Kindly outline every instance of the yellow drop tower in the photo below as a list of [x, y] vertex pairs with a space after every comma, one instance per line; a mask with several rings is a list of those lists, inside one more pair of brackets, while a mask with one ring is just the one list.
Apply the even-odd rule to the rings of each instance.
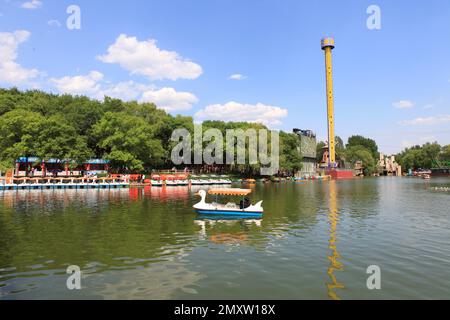
[[325, 51], [326, 80], [327, 102], [328, 130], [329, 163], [328, 164], [329, 168], [336, 168], [335, 140], [334, 119], [334, 105], [333, 82], [332, 57], [332, 51], [335, 46], [335, 41], [332, 37], [327, 37], [321, 40], [321, 49]]

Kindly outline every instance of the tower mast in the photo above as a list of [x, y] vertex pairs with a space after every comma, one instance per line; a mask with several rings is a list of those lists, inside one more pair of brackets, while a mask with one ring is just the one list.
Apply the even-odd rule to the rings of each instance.
[[321, 49], [325, 51], [326, 80], [327, 102], [328, 131], [329, 162], [328, 165], [329, 167], [333, 168], [337, 166], [336, 162], [335, 147], [334, 112], [334, 105], [333, 82], [332, 59], [332, 51], [335, 46], [335, 42], [333, 38], [328, 37], [321, 40]]

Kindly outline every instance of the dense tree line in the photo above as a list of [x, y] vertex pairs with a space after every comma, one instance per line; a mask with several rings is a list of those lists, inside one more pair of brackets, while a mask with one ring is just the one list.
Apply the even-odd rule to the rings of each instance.
[[[75, 166], [84, 161], [93, 158], [110, 160], [113, 170], [140, 172], [173, 167], [170, 153], [176, 142], [170, 140], [173, 130], [185, 127], [192, 135], [195, 129], [192, 117], [179, 115], [172, 116], [151, 103], [127, 102], [106, 97], [101, 101], [82, 96], [57, 95], [36, 90], [24, 91], [13, 89], [0, 89], [0, 169], [4, 170], [14, 167], [14, 161], [20, 157], [37, 157], [43, 160], [55, 158], [70, 161], [70, 166]], [[289, 173], [299, 169], [301, 159], [298, 149], [298, 137], [292, 133], [280, 132], [280, 169]], [[224, 132], [229, 129], [267, 128], [262, 125], [242, 122], [205, 121], [202, 129], [216, 128]], [[258, 171], [260, 164], [229, 167], [224, 169], [250, 173]]]
[[450, 166], [450, 145], [441, 146], [436, 142], [432, 143], [427, 143], [421, 146], [417, 145], [406, 149], [396, 156], [397, 162], [401, 164], [404, 170], [413, 169], [411, 170], [420, 169], [428, 169], [436, 167], [446, 166]]
[[[354, 166], [357, 161], [362, 161], [364, 168], [364, 172], [367, 176], [381, 170], [377, 167], [379, 156], [378, 146], [374, 140], [358, 135], [354, 135], [349, 138], [347, 144], [344, 146], [342, 139], [336, 135], [336, 156], [337, 162], [343, 166], [350, 167]], [[446, 166], [450, 166], [450, 145], [442, 146], [436, 142], [432, 143], [427, 143], [421, 146], [417, 145], [406, 149], [395, 156], [396, 160], [402, 167], [403, 171], [419, 169], [429, 169], [435, 167]], [[322, 161], [323, 154], [324, 150], [325, 142], [319, 142], [317, 145], [317, 161]]]

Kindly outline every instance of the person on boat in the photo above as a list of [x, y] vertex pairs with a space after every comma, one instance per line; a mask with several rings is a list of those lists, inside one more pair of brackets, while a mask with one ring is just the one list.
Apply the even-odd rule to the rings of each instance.
[[245, 197], [244, 200], [241, 200], [239, 205], [240, 209], [245, 209], [249, 207], [251, 205], [250, 200], [248, 197]]

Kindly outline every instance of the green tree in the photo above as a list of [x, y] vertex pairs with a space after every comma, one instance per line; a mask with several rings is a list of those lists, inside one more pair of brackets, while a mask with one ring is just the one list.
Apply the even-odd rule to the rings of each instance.
[[354, 164], [358, 161], [362, 162], [364, 169], [364, 175], [370, 175], [376, 171], [376, 163], [374, 158], [370, 150], [361, 145], [357, 145], [355, 146], [351, 146], [347, 147], [345, 154], [346, 160], [353, 164]]
[[39, 113], [19, 109], [15, 109], [8, 112], [0, 117], [0, 157], [3, 167], [10, 168], [14, 167], [15, 160], [21, 157], [30, 157], [35, 155], [35, 145], [32, 140], [34, 128], [38, 126], [44, 119]]
[[302, 157], [300, 153], [300, 140], [297, 134], [291, 133], [280, 132], [280, 170], [288, 173], [292, 175], [294, 174], [302, 168]]
[[414, 146], [406, 149], [396, 156], [397, 161], [400, 163], [405, 170], [412, 169], [427, 169], [431, 168], [436, 165], [439, 160], [442, 156], [441, 147], [438, 143], [434, 142], [435, 143], [427, 143], [421, 146]]
[[362, 146], [366, 149], [370, 151], [374, 159], [378, 159], [379, 157], [378, 147], [375, 141], [369, 138], [366, 138], [360, 135], [354, 135], [350, 137], [349, 136], [348, 142], [346, 146], [347, 148], [357, 146]]
[[316, 154], [317, 154], [316, 159], [319, 163], [322, 161], [324, 152], [325, 152], [324, 147], [327, 145], [326, 142], [321, 141], [317, 143], [316, 150], [317, 151]]
[[98, 141], [98, 146], [104, 150], [104, 157], [112, 162], [113, 166], [134, 171], [140, 171], [147, 167], [160, 165], [163, 160], [165, 153], [160, 140], [155, 138], [155, 128], [153, 127], [142, 118], [137, 116], [131, 115], [125, 112], [112, 113], [108, 111], [104, 116], [93, 128], [93, 133]]
[[22, 141], [29, 145], [31, 144], [34, 155], [44, 160], [52, 159], [58, 159], [67, 161], [71, 160], [78, 163], [82, 163], [90, 158], [92, 154], [87, 145], [86, 138], [78, 134], [75, 128], [68, 124], [63, 122], [63, 118], [59, 116], [54, 116], [47, 119], [43, 119], [30, 129], [30, 134], [23, 137]]
[[445, 163], [448, 164], [450, 163], [450, 145], [445, 145], [447, 146], [442, 147], [442, 150], [439, 156], [439, 159]]

